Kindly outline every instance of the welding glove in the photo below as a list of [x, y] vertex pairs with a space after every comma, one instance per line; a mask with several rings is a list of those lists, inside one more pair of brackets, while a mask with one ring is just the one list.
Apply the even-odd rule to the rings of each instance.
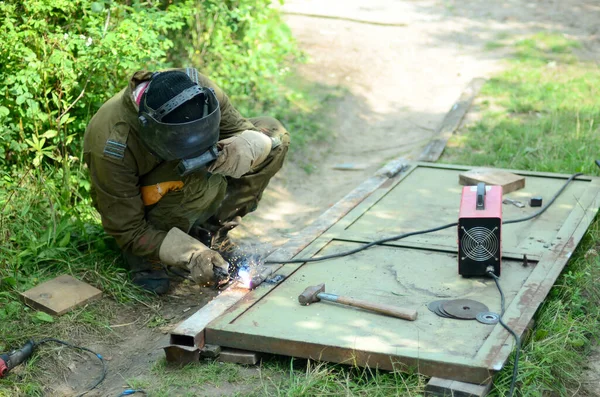
[[229, 265], [221, 256], [218, 252], [211, 250], [199, 241], [177, 228], [172, 228], [167, 234], [159, 250], [159, 257], [162, 263], [168, 265], [186, 268], [190, 271], [192, 279], [198, 284], [203, 285], [210, 283], [214, 278], [216, 272], [227, 274]]
[[245, 130], [240, 134], [221, 141], [217, 144], [220, 150], [218, 158], [208, 169], [209, 172], [237, 178], [241, 177], [259, 165], [266, 159], [272, 148], [272, 140], [266, 135], [260, 132], [249, 130]]

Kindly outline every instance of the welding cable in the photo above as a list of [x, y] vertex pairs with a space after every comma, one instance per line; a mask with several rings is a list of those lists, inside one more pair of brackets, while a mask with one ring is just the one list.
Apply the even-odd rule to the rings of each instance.
[[559, 190], [540, 210], [533, 214], [526, 217], [513, 220], [504, 221], [503, 225], [516, 223], [526, 221], [536, 217], [540, 215], [548, 209], [554, 202], [558, 197], [566, 188], [570, 182], [574, 180], [577, 177], [583, 175], [583, 173], [575, 173], [568, 178], [564, 184]]
[[[264, 261], [264, 264], [283, 264], [304, 263], [321, 261], [343, 257], [354, 254], [367, 249], [375, 245], [380, 245], [392, 241], [396, 241], [407, 237], [435, 232], [453, 227], [458, 225], [458, 222], [454, 222], [448, 224], [420, 231], [405, 233], [393, 236], [370, 242], [365, 245], [352, 250], [334, 254], [310, 258], [299, 258], [282, 261], [278, 260], [268, 260]], [[564, 184], [550, 200], [538, 211], [528, 216], [521, 218], [506, 221], [502, 221], [504, 225], [522, 222], [532, 219], [540, 215], [547, 210], [572, 181], [579, 176], [584, 175], [581, 173], [575, 173], [568, 178]]]
[[293, 259], [284, 261], [271, 261], [267, 260], [263, 262], [266, 264], [288, 264], [297, 263], [314, 262], [337, 258], [338, 258], [354, 254], [367, 249], [375, 245], [382, 244], [386, 242], [397, 240], [416, 235], [425, 234], [434, 232], [452, 227], [457, 226], [457, 222], [453, 222], [442, 226], [424, 230], [406, 233], [374, 241], [355, 249], [339, 253], [317, 257]]
[[52, 338], [46, 338], [34, 343], [36, 347], [43, 344], [51, 342], [61, 344], [70, 348], [87, 352], [97, 357], [102, 365], [102, 373], [99, 379], [90, 387], [84, 392], [79, 394], [77, 397], [83, 396], [92, 390], [96, 388], [99, 384], [103, 382], [106, 376], [107, 372], [107, 367], [103, 357], [99, 354], [85, 347], [78, 346], [58, 339]]
[[516, 346], [515, 349], [515, 354], [513, 370], [511, 382], [509, 392], [509, 397], [513, 396], [517, 378], [519, 357], [520, 355], [521, 341], [519, 337], [502, 319], [505, 311], [505, 297], [502, 289], [499, 283], [499, 278], [492, 271], [488, 271], [488, 274], [493, 278], [498, 289], [500, 294], [501, 300], [501, 312], [499, 318], [499, 323], [514, 337]]

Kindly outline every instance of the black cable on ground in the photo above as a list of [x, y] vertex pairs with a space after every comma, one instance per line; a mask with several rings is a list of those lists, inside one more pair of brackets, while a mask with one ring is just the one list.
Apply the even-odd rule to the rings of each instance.
[[521, 342], [519, 336], [504, 322], [502, 318], [504, 314], [505, 310], [505, 299], [503, 291], [499, 283], [499, 278], [491, 271], [487, 273], [493, 278], [498, 289], [500, 294], [501, 300], [501, 313], [499, 319], [499, 323], [514, 337], [516, 346], [515, 349], [515, 356], [512, 377], [509, 392], [509, 397], [513, 395], [516, 383], [518, 371], [518, 364], [520, 353]]
[[35, 342], [35, 348], [43, 344], [51, 342], [57, 343], [71, 348], [87, 352], [92, 354], [97, 357], [100, 361], [102, 365], [102, 373], [99, 379], [90, 387], [84, 392], [79, 394], [78, 397], [80, 397], [86, 394], [97, 387], [105, 378], [107, 373], [107, 369], [106, 364], [102, 356], [88, 348], [75, 345], [58, 339], [52, 338], [46, 338], [39, 341]]
[[421, 231], [412, 232], [377, 240], [355, 249], [348, 251], [319, 257], [294, 259], [283, 261], [265, 261], [264, 264], [287, 264], [296, 263], [315, 262], [342, 257], [354, 254], [367, 249], [375, 245], [383, 244], [385, 242], [397, 240], [416, 235], [430, 233], [449, 228], [457, 225], [457, 221], [449, 224]]
[[[449, 228], [457, 225], [457, 222], [453, 222], [448, 224], [420, 231], [411, 232], [393, 236], [370, 242], [365, 245], [355, 249], [339, 253], [317, 257], [309, 258], [300, 258], [283, 261], [273, 260], [268, 260], [264, 261], [264, 264], [288, 264], [314, 262], [338, 258], [354, 254], [367, 249], [375, 245], [379, 245], [391, 241], [396, 241], [407, 237], [435, 232]], [[572, 175], [567, 179], [562, 187], [558, 191], [540, 210], [533, 214], [525, 217], [507, 221], [503, 221], [503, 224], [512, 224], [527, 221], [540, 215], [548, 209], [566, 188], [570, 182], [574, 180], [577, 177], [583, 175], [582, 173], [577, 173]]]

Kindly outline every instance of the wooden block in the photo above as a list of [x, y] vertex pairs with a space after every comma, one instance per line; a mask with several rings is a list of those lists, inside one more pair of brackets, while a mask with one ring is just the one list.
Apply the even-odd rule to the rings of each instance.
[[505, 171], [486, 168], [478, 168], [459, 174], [459, 183], [462, 185], [475, 185], [478, 183], [483, 182], [489, 185], [498, 185], [503, 187], [503, 195], [525, 187], [525, 177]]
[[69, 275], [61, 275], [61, 276], [43, 283], [27, 291], [20, 294], [26, 305], [53, 315], [61, 315], [76, 307], [83, 305], [91, 301], [98, 299], [102, 296], [102, 292], [86, 283], [80, 281]]
[[238, 363], [236, 364], [255, 365], [258, 361], [258, 353], [244, 350], [230, 349], [225, 349], [227, 350], [222, 350], [219, 356], [219, 361], [221, 362]]
[[425, 388], [425, 396], [428, 397], [483, 397], [487, 395], [491, 388], [491, 383], [484, 385], [479, 385], [439, 378], [433, 377], [429, 381]]
[[221, 351], [221, 346], [209, 344], [205, 344], [203, 348], [201, 349], [200, 354], [202, 357], [209, 358], [216, 358], [220, 355]]

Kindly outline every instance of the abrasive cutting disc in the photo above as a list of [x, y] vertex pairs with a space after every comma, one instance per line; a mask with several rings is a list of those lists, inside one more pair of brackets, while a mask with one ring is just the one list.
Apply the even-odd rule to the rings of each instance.
[[441, 309], [450, 316], [457, 318], [464, 319], [475, 319], [478, 313], [485, 312], [489, 312], [489, 308], [480, 302], [468, 299], [458, 299], [456, 300], [452, 300], [446, 301], [441, 304]]
[[446, 312], [443, 308], [443, 304], [440, 304], [439, 308], [438, 306], [438, 312], [440, 312], [442, 316], [448, 318], [457, 319], [461, 320], [461, 318], [457, 317], [454, 316]]
[[437, 315], [441, 317], [448, 318], [452, 318], [454, 317], [448, 315], [441, 311], [441, 304], [447, 301], [443, 300], [439, 300], [437, 301], [433, 301], [431, 302], [427, 305], [428, 309]]

